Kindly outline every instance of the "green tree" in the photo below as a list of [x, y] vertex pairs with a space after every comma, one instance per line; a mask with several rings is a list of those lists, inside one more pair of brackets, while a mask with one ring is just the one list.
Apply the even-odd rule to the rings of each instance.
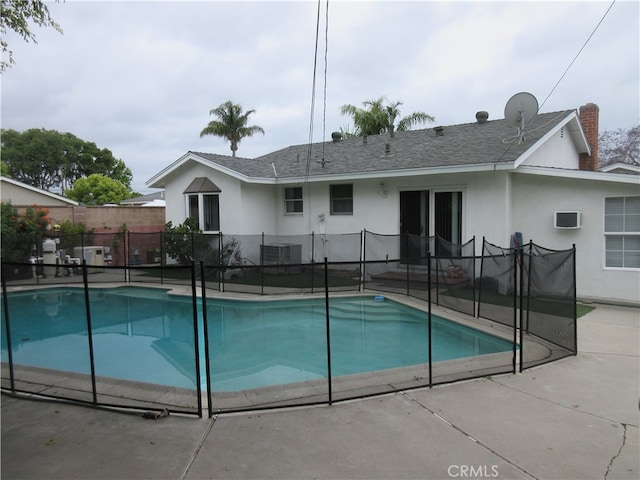
[[262, 127], [255, 125], [248, 126], [249, 116], [255, 112], [254, 110], [243, 111], [240, 105], [227, 101], [214, 109], [210, 110], [210, 115], [214, 115], [218, 119], [209, 122], [207, 126], [201, 131], [200, 136], [211, 135], [219, 137], [229, 141], [233, 157], [235, 157], [238, 149], [238, 144], [243, 138], [252, 136], [256, 133], [265, 133]]
[[34, 41], [32, 42], [37, 43], [35, 36], [31, 30], [29, 24], [29, 20], [41, 27], [51, 27], [62, 34], [62, 29], [51, 17], [48, 9], [44, 2], [39, 0], [2, 0], [1, 4], [0, 19], [0, 45], [3, 55], [8, 53], [8, 60], [0, 60], [0, 73], [4, 72], [11, 64], [15, 63], [13, 56], [13, 52], [9, 50], [6, 38], [7, 29], [12, 30], [18, 34], [27, 42]]
[[171, 221], [167, 223], [163, 235], [164, 252], [171, 258], [178, 261], [181, 265], [188, 265], [193, 261], [203, 261], [208, 265], [217, 264], [219, 260], [215, 249], [210, 246], [209, 241], [214, 237], [203, 234], [198, 228], [196, 220], [189, 217], [180, 225], [174, 227]]
[[604, 131], [599, 138], [598, 152], [599, 164], [602, 167], [617, 163], [623, 163], [633, 165], [640, 166], [640, 125], [637, 125], [627, 130], [621, 129], [613, 131]]
[[342, 130], [343, 134], [348, 137], [359, 137], [367, 135], [376, 135], [384, 133], [388, 133], [392, 134], [396, 131], [405, 131], [409, 130], [414, 126], [427, 123], [434, 121], [434, 117], [423, 112], [414, 112], [407, 116], [400, 118], [396, 125], [396, 120], [400, 115], [400, 106], [404, 104], [399, 101], [389, 102], [384, 96], [377, 99], [369, 100], [363, 102], [364, 108], [360, 108], [350, 104], [346, 104], [341, 107], [341, 114], [352, 118], [354, 125], [354, 131]]
[[60, 188], [63, 194], [77, 179], [96, 174], [101, 174], [118, 181], [129, 188], [132, 178], [132, 173], [122, 160], [115, 158], [110, 150], [98, 148], [95, 143], [82, 140], [70, 133], [61, 133], [55, 130], [31, 129], [22, 132], [7, 130], [1, 130], [2, 159], [8, 166], [8, 175], [17, 180], [44, 190], [49, 190], [56, 187]]
[[27, 208], [24, 214], [20, 214], [14, 206], [9, 202], [1, 202], [1, 252], [2, 260], [8, 262], [27, 262], [31, 254], [32, 249], [43, 237], [48, 231], [49, 226], [48, 210], [35, 205]]
[[120, 182], [100, 174], [93, 174], [85, 178], [80, 178], [75, 181], [72, 188], [66, 192], [66, 196], [71, 199], [87, 205], [102, 205], [110, 203], [118, 204], [121, 201], [132, 197], [132, 194], [127, 187]]

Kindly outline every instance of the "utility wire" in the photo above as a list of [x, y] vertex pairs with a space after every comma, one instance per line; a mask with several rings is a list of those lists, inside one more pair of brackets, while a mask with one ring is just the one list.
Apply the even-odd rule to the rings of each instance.
[[561, 82], [587, 45], [610, 11], [616, 2], [616, 0], [613, 0], [604, 14], [600, 20], [577, 53], [573, 59], [567, 67], [564, 72], [560, 78], [553, 87], [547, 96], [539, 107], [539, 112], [542, 108], [542, 107], [550, 97]]
[[310, 118], [307, 159], [305, 174], [305, 182], [307, 182], [310, 171], [313, 137], [314, 121], [315, 99], [317, 65], [320, 20], [321, 2], [322, 1], [318, 0], [315, 46], [314, 55], [313, 77], [312, 84], [311, 106], [310, 113]]
[[[613, 0], [599, 21], [581, 47], [573, 59], [564, 71], [561, 76], [542, 103], [538, 106], [538, 112], [541, 111], [543, 106], [553, 93], [562, 81], [587, 45], [606, 17], [616, 2], [616, 0]], [[514, 140], [501, 156], [498, 162], [502, 161], [517, 141]], [[525, 129], [536, 117], [534, 115], [525, 127]]]
[[326, 136], [326, 117], [327, 95], [327, 73], [328, 43], [328, 32], [329, 10], [329, 0], [326, 0], [325, 25], [325, 41], [324, 64], [324, 81], [323, 104], [323, 124], [322, 147], [322, 155], [323, 167], [324, 165], [324, 152]]

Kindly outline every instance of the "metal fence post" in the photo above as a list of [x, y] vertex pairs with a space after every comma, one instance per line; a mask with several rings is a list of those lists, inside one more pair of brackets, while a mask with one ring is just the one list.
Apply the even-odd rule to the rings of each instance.
[[361, 230], [360, 235], [360, 250], [361, 248], [359, 259], [359, 285], [358, 292], [364, 292], [364, 258], [363, 256], [364, 252], [365, 237], [366, 230]]
[[574, 349], [573, 354], [577, 356], [578, 350], [577, 325], [577, 295], [576, 262], [576, 246], [574, 243], [572, 246], [572, 268], [573, 294], [572, 303], [573, 307], [574, 335]]
[[217, 271], [218, 279], [217, 277], [218, 284], [218, 290], [223, 293], [224, 289], [224, 279], [225, 267], [223, 264], [223, 248], [224, 244], [223, 239], [223, 234], [221, 231], [218, 237], [218, 249], [219, 253], [218, 258], [218, 263], [219, 269], [218, 267]]
[[84, 290], [87, 328], [87, 335], [89, 347], [89, 352], [91, 376], [92, 392], [93, 404], [97, 405], [97, 394], [96, 383], [95, 364], [93, 344], [93, 337], [91, 317], [90, 298], [87, 271], [87, 264], [85, 259], [83, 257], [82, 265]]
[[[213, 415], [212, 396], [210, 369], [209, 336], [208, 331], [207, 297], [206, 292], [205, 273], [204, 262], [200, 261], [201, 281], [201, 298], [202, 316], [204, 343], [205, 365], [208, 411], [208, 416], [210, 419]], [[195, 355], [198, 355], [197, 350]]]
[[365, 228], [363, 231], [363, 239], [361, 243], [361, 255], [360, 255], [362, 263], [361, 274], [362, 291], [364, 292], [366, 289], [366, 246], [367, 232]]
[[260, 266], [261, 278], [261, 295], [264, 295], [264, 239], [265, 235], [263, 231], [262, 233], [261, 240], [260, 256], [260, 260], [261, 268]]
[[9, 315], [8, 298], [4, 272], [4, 265], [2, 265], [1, 270], [1, 276], [2, 292], [4, 316], [5, 320], [6, 335], [6, 339], [8, 355], [8, 359], [10, 376], [10, 380], [11, 390], [15, 392], [15, 382], [13, 366], [13, 359], [10, 324]]
[[431, 389], [433, 385], [432, 364], [432, 316], [431, 307], [432, 303], [431, 294], [431, 252], [427, 252], [428, 266], [427, 284], [428, 290], [428, 354], [429, 376], [429, 386]]
[[410, 266], [409, 268], [410, 261], [409, 248], [410, 246], [409, 235], [407, 232], [406, 237], [406, 245], [405, 249], [406, 255], [405, 261], [406, 265], [406, 295], [410, 297]]
[[[516, 373], [517, 340], [518, 330], [517, 326], [518, 322], [518, 277], [518, 273], [522, 270], [518, 268], [521, 249], [515, 249], [513, 253], [515, 257], [513, 284], [513, 355], [512, 361], [513, 373]], [[522, 350], [522, 344], [521, 346], [521, 352]]]
[[325, 291], [325, 303], [326, 325], [327, 354], [328, 393], [329, 405], [332, 405], [332, 378], [331, 355], [330, 328], [330, 316], [329, 311], [330, 307], [329, 302], [328, 270], [328, 261], [327, 257], [324, 257], [324, 269]]
[[195, 262], [191, 261], [191, 278], [192, 300], [193, 323], [194, 333], [194, 343], [195, 359], [196, 379], [197, 399], [198, 415], [202, 419], [202, 408], [201, 387], [201, 383], [199, 351], [198, 328], [197, 302], [196, 287]]
[[311, 231], [311, 291], [312, 295], [314, 293], [315, 279], [315, 245], [315, 233]]

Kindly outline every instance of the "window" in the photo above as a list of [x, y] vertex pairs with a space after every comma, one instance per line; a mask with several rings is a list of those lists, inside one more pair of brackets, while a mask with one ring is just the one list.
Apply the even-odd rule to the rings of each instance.
[[339, 185], [330, 185], [330, 215], [353, 215], [353, 184], [343, 184]]
[[197, 177], [191, 183], [184, 192], [186, 199], [187, 216], [196, 221], [197, 228], [205, 232], [220, 232], [219, 198], [220, 188], [215, 185], [212, 181], [205, 177]]
[[285, 213], [289, 214], [302, 213], [303, 211], [303, 191], [302, 187], [289, 187], [284, 189], [285, 205]]
[[633, 197], [615, 197], [605, 198], [604, 223], [605, 247], [605, 266], [613, 268], [640, 268], [640, 196]]
[[219, 202], [219, 195], [215, 194], [204, 194], [200, 193], [188, 196], [189, 217], [193, 218], [197, 223], [199, 229], [205, 232], [220, 231]]

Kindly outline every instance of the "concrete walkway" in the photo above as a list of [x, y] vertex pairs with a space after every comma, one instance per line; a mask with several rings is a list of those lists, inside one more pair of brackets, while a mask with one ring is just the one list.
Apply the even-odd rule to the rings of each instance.
[[172, 416], [156, 420], [143, 420], [139, 414], [131, 415], [50, 402], [32, 401], [2, 395], [1, 479], [15, 479], [403, 479], [497, 478], [503, 479], [640, 479], [639, 451], [640, 399], [640, 309], [600, 305], [593, 311], [579, 320], [579, 355], [518, 374], [495, 377], [328, 406], [220, 416], [211, 420]]

